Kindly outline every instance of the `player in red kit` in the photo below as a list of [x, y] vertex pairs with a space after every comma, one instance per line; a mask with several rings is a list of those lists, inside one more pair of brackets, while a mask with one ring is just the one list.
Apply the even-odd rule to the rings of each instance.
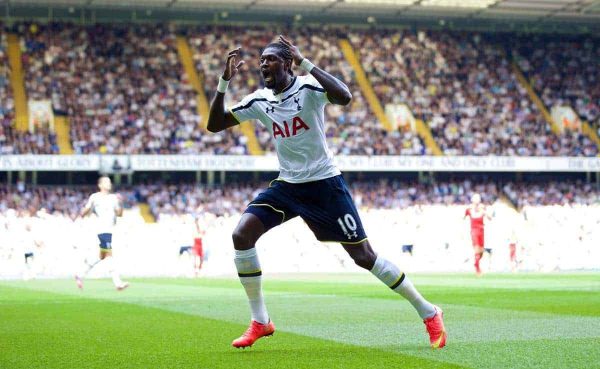
[[203, 242], [203, 237], [205, 233], [200, 227], [198, 219], [196, 219], [195, 222], [196, 230], [193, 247], [192, 249], [194, 257], [194, 266], [195, 274], [197, 277], [202, 267], [204, 257]]
[[517, 238], [516, 233], [514, 230], [509, 238], [509, 258], [511, 270], [512, 272], [516, 272], [518, 268], [517, 253]]
[[470, 217], [471, 223], [471, 237], [475, 255], [475, 262], [474, 264], [477, 275], [481, 275], [482, 274], [480, 266], [480, 262], [484, 251], [484, 217], [491, 221], [491, 217], [486, 212], [485, 205], [481, 203], [481, 198], [479, 194], [476, 193], [471, 196], [471, 205], [466, 209], [464, 218]]

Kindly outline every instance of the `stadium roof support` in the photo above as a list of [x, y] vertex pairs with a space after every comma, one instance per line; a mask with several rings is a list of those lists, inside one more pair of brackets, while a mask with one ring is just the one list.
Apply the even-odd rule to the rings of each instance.
[[5, 8], [0, 10], [3, 20], [31, 18], [38, 19], [56, 19], [80, 22], [157, 22], [170, 21], [190, 23], [223, 22], [236, 22], [335, 23], [371, 26], [375, 24], [386, 26], [420, 26], [433, 28], [474, 29], [497, 31], [519, 31], [571, 33], [600, 33], [600, 1], [594, 0], [285, 0], [63, 0], [14, 0], [5, 2]]

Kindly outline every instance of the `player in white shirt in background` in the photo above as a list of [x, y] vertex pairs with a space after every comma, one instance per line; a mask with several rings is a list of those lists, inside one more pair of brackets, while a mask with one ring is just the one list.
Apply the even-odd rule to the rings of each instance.
[[130, 283], [122, 281], [118, 272], [117, 272], [112, 254], [112, 234], [117, 218], [123, 215], [123, 209], [121, 200], [119, 195], [111, 193], [112, 185], [110, 178], [106, 176], [101, 176], [98, 181], [99, 191], [91, 195], [79, 216], [84, 217], [92, 213], [96, 215], [96, 225], [100, 248], [99, 259], [91, 263], [86, 262], [85, 270], [82, 273], [75, 276], [77, 285], [81, 290], [83, 287], [83, 280], [92, 269], [98, 265], [102, 264], [106, 267], [110, 274], [115, 287], [120, 291], [128, 287]]

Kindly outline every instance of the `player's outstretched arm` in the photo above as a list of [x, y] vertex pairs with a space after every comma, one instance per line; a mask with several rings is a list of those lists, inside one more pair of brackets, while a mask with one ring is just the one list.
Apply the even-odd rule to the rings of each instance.
[[224, 98], [227, 87], [232, 77], [237, 73], [239, 69], [244, 63], [244, 61], [240, 61], [236, 64], [236, 60], [241, 49], [238, 47], [228, 53], [228, 56], [224, 73], [220, 79], [216, 94], [211, 103], [210, 107], [207, 127], [208, 131], [215, 133], [237, 125], [239, 123], [231, 113], [224, 108]]
[[347, 85], [327, 72], [313, 65], [306, 59], [302, 55], [297, 47], [284, 37], [280, 35], [279, 41], [289, 48], [296, 65], [308, 70], [311, 74], [321, 85], [326, 91], [329, 101], [334, 104], [343, 105], [348, 105], [353, 98]]

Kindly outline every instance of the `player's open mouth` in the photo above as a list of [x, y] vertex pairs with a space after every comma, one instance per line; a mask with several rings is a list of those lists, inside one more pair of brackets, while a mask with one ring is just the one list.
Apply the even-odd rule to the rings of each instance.
[[262, 71], [263, 78], [265, 82], [265, 83], [269, 83], [273, 81], [273, 78], [269, 72], [265, 70]]

